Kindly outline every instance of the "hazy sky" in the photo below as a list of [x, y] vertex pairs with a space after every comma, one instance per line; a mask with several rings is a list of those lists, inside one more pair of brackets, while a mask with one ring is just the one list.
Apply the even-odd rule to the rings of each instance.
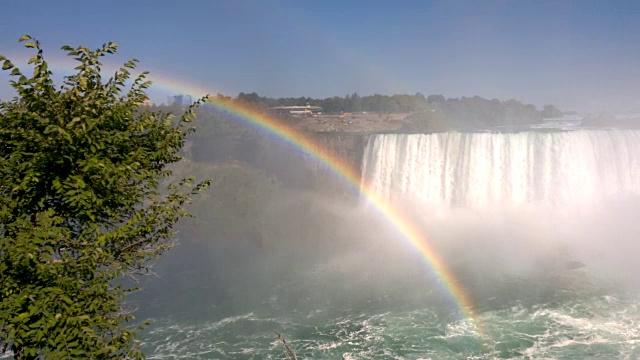
[[[512, 98], [538, 105], [553, 103], [564, 109], [624, 111], [640, 111], [640, 1], [348, 1], [344, 0], [302, 1], [164, 1], [68, 1], [32, 0], [3, 2], [0, 12], [0, 54], [21, 58], [27, 55], [16, 40], [27, 32], [42, 41], [48, 58], [61, 59], [60, 45], [86, 45], [94, 48], [109, 40], [121, 44], [118, 62], [134, 56], [141, 60], [140, 68], [201, 88], [214, 89], [234, 95], [241, 91], [276, 97], [285, 96], [326, 97], [356, 92], [362, 95], [404, 93], [442, 94], [448, 97], [479, 96], [506, 100]], [[5, 74], [0, 75], [0, 99], [13, 96]], [[153, 101], [165, 101], [167, 93], [152, 92]]]

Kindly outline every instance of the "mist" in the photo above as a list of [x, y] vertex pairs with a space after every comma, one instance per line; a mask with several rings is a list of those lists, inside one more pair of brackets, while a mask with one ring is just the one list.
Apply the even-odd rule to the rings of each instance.
[[[189, 136], [171, 180], [190, 175], [213, 182], [187, 209], [195, 215], [177, 224], [177, 245], [153, 263], [152, 273], [133, 284], [143, 289], [125, 298], [137, 316], [131, 327], [148, 318], [154, 322], [136, 340], [151, 359], [282, 359], [282, 348], [272, 332], [283, 333], [302, 359], [640, 358], [640, 220], [640, 1], [490, 1], [326, 2], [260, 1], [194, 2], [189, 7], [175, 1], [153, 6], [140, 2], [35, 2], [4, 3], [0, 18], [0, 54], [7, 71], [0, 71], [0, 101], [15, 97], [9, 59], [26, 74], [48, 68], [57, 84], [77, 65], [60, 47], [65, 44], [92, 48], [113, 40], [120, 51], [99, 67], [104, 80], [130, 58], [140, 59], [138, 71], [149, 71], [148, 98], [140, 110], [181, 115], [194, 100], [211, 93], [210, 101], [195, 108], [194, 133]], [[368, 201], [367, 197], [312, 152], [298, 146], [308, 139], [360, 174], [361, 184], [398, 210], [418, 231], [456, 282], [450, 285], [389, 216]], [[32, 70], [28, 61], [42, 47], [48, 64]], [[469, 310], [450, 292], [453, 285], [469, 298]], [[25, 33], [38, 40], [38, 49], [16, 41]]]
[[[619, 331], [635, 318], [640, 274], [637, 214], [640, 209], [636, 130], [604, 130], [546, 131], [370, 135], [367, 141], [347, 141], [344, 133], [324, 140], [343, 154], [361, 154], [362, 179], [418, 229], [468, 298], [477, 323], [483, 324], [483, 333], [470, 324], [446, 285], [429, 262], [382, 212], [323, 166], [281, 144], [260, 140], [255, 148], [233, 144], [231, 154], [243, 160], [221, 158], [214, 162], [205, 162], [206, 151], [199, 150], [200, 161], [184, 161], [176, 171], [213, 179], [213, 187], [190, 206], [195, 218], [179, 224], [179, 244], [156, 264], [155, 274], [141, 282], [142, 290], [129, 300], [140, 318], [152, 318], [158, 330], [151, 330], [144, 345], [160, 356], [196, 356], [200, 348], [221, 356], [244, 357], [257, 353], [278, 357], [282, 350], [269, 334], [283, 331], [305, 358], [332, 358], [338, 355], [368, 358], [371, 352], [405, 354], [408, 344], [414, 347], [411, 358], [429, 354], [482, 354], [506, 358], [528, 353], [555, 356], [565, 355], [565, 336], [573, 336], [586, 346], [577, 353], [609, 354], [592, 348], [592, 338], [619, 343], [619, 351], [632, 352], [636, 334], [630, 331], [619, 341]], [[361, 151], [344, 151], [344, 146], [362, 146]]]
[[[250, 232], [231, 232], [221, 235], [198, 229], [199, 224], [217, 221], [210, 217], [213, 199], [203, 200], [195, 222], [184, 226], [195, 230], [181, 232], [180, 244], [159, 263], [156, 278], [150, 279], [142, 293], [143, 313], [167, 312], [173, 316], [192, 316], [195, 307], [198, 318], [208, 311], [220, 318], [262, 308], [274, 315], [295, 312], [348, 312], [384, 308], [407, 308], [429, 306], [443, 313], [454, 313], [443, 285], [427, 261], [386, 219], [363, 203], [334, 199], [307, 191], [281, 191], [277, 196], [261, 202], [257, 212], [252, 213], [258, 220]], [[556, 208], [545, 206], [521, 205], [494, 206], [490, 209], [444, 208], [408, 200], [396, 205], [412, 211], [414, 221], [468, 294], [479, 310], [488, 310], [521, 304], [543, 303], [578, 291], [601, 292], [609, 288], [633, 290], [639, 287], [640, 264], [634, 258], [640, 248], [637, 238], [640, 226], [634, 214], [640, 213], [640, 196], [631, 193], [592, 203], [589, 208]], [[224, 216], [235, 217], [233, 212], [226, 208]]]

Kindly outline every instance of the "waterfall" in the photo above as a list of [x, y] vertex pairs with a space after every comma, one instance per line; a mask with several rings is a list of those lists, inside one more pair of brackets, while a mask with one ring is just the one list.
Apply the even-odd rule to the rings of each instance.
[[578, 204], [621, 193], [631, 193], [640, 194], [640, 130], [578, 130], [563, 132], [480, 133], [396, 134], [371, 136], [367, 144], [364, 155], [362, 171], [362, 183], [390, 200], [409, 197], [426, 203], [447, 205], [453, 207], [480, 207], [498, 203], [523, 204], [531, 203], [557, 205]]

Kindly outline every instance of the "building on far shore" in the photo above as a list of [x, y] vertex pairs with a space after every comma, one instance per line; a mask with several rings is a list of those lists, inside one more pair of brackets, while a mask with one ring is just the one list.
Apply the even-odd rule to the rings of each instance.
[[313, 116], [322, 114], [323, 108], [318, 106], [313, 106], [308, 105], [304, 106], [279, 106], [270, 108], [270, 111], [276, 114], [294, 115], [301, 116]]
[[190, 95], [176, 94], [177, 95], [168, 96], [167, 99], [167, 105], [171, 106], [172, 105], [191, 105], [192, 103], [192, 98]]

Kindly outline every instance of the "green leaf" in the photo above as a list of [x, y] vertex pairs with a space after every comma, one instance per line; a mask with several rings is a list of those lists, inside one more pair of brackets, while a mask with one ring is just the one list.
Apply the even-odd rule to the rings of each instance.
[[30, 42], [23, 45], [27, 48], [36, 48], [37, 46], [38, 45], [34, 42]]
[[20, 43], [21, 42], [28, 40], [31, 40], [32, 39], [30, 35], [24, 34], [26, 35], [22, 35], [19, 39]]
[[[149, 260], [158, 257], [171, 246], [176, 222], [188, 213], [181, 207], [188, 202], [189, 191], [184, 187], [165, 186], [163, 181], [170, 178], [169, 166], [176, 162], [186, 134], [179, 130], [169, 114], [139, 111], [141, 103], [147, 98], [143, 88], [148, 82], [132, 82], [126, 69], [105, 82], [101, 80], [99, 56], [118, 47], [108, 42], [103, 49], [93, 51], [85, 47], [61, 47], [80, 62], [77, 71], [63, 78], [61, 87], [53, 82], [56, 78], [47, 68], [39, 42], [34, 40], [25, 46], [38, 48], [38, 54], [28, 59], [35, 71], [33, 78], [28, 79], [3, 56], [0, 61], [2, 68], [21, 78], [19, 82], [9, 81], [17, 91], [15, 99], [1, 103], [0, 130], [0, 149], [3, 153], [0, 169], [0, 212], [4, 236], [0, 242], [0, 298], [1, 343], [21, 344], [23, 357], [69, 358], [119, 358], [128, 353], [131, 358], [144, 358], [135, 345], [135, 333], [123, 324], [133, 318], [124, 311], [124, 297], [135, 289], [117, 285], [126, 276], [134, 277], [148, 270]], [[126, 63], [134, 67], [137, 59]]]

